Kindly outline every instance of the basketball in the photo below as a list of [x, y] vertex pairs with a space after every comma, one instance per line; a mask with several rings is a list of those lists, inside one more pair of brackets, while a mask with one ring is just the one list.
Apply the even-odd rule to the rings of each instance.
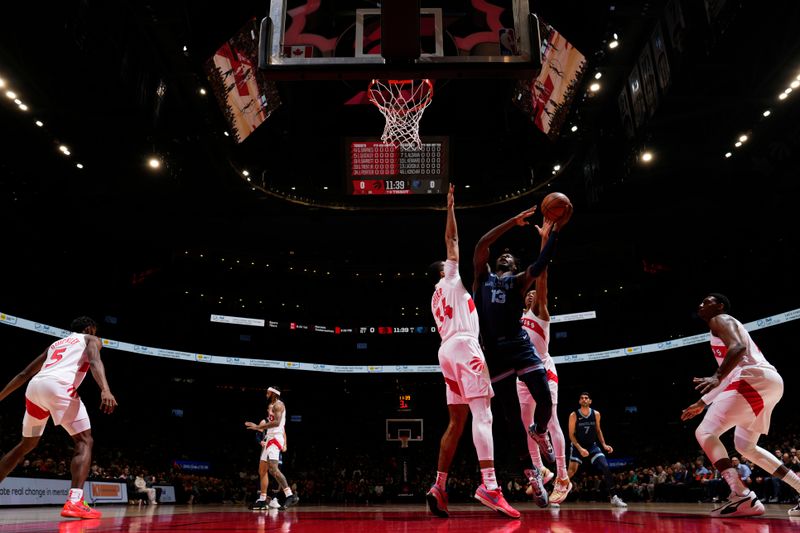
[[564, 223], [569, 220], [572, 212], [572, 205], [568, 197], [562, 193], [554, 192], [547, 195], [541, 202], [541, 210], [544, 217], [559, 223]]

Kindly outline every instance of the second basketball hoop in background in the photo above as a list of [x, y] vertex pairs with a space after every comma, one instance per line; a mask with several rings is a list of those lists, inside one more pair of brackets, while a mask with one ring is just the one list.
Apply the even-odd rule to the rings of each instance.
[[433, 94], [433, 85], [430, 79], [416, 80], [384, 80], [372, 79], [367, 92], [369, 100], [379, 109], [386, 119], [386, 124], [381, 138], [384, 143], [408, 150], [421, 150], [422, 144], [419, 135], [419, 123], [423, 113], [432, 100]]

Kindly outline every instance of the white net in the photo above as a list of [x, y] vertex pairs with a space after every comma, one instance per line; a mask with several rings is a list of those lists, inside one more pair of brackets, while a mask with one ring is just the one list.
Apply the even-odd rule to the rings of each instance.
[[419, 135], [419, 123], [423, 113], [432, 100], [433, 92], [433, 84], [429, 79], [417, 80], [381, 80], [373, 79], [369, 86], [368, 93], [369, 100], [379, 109], [386, 119], [386, 124], [381, 138], [384, 143], [408, 150], [422, 150], [422, 145]]

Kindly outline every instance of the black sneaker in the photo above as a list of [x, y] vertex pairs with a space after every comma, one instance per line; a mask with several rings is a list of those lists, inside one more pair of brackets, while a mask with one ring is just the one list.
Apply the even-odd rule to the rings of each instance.
[[284, 511], [290, 507], [291, 507], [298, 504], [300, 500], [298, 496], [294, 494], [293, 494], [289, 496], [288, 496], [285, 501], [282, 507], [279, 508], [279, 510]]
[[252, 510], [266, 510], [268, 507], [268, 502], [265, 500], [258, 500], [250, 506], [251, 511]]

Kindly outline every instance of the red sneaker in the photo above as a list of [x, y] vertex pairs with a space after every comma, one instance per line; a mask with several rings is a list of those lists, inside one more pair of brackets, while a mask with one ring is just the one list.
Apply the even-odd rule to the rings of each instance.
[[61, 512], [62, 517], [86, 519], [96, 519], [102, 516], [101, 512], [91, 508], [82, 500], [76, 502], [67, 501]]
[[508, 504], [504, 497], [500, 488], [489, 490], [482, 484], [477, 490], [474, 496], [476, 499], [486, 506], [512, 518], [520, 518], [520, 513]]
[[435, 516], [443, 518], [449, 518], [449, 512], [447, 507], [448, 501], [446, 493], [440, 489], [437, 485], [433, 485], [426, 495], [426, 500], [431, 511]]

